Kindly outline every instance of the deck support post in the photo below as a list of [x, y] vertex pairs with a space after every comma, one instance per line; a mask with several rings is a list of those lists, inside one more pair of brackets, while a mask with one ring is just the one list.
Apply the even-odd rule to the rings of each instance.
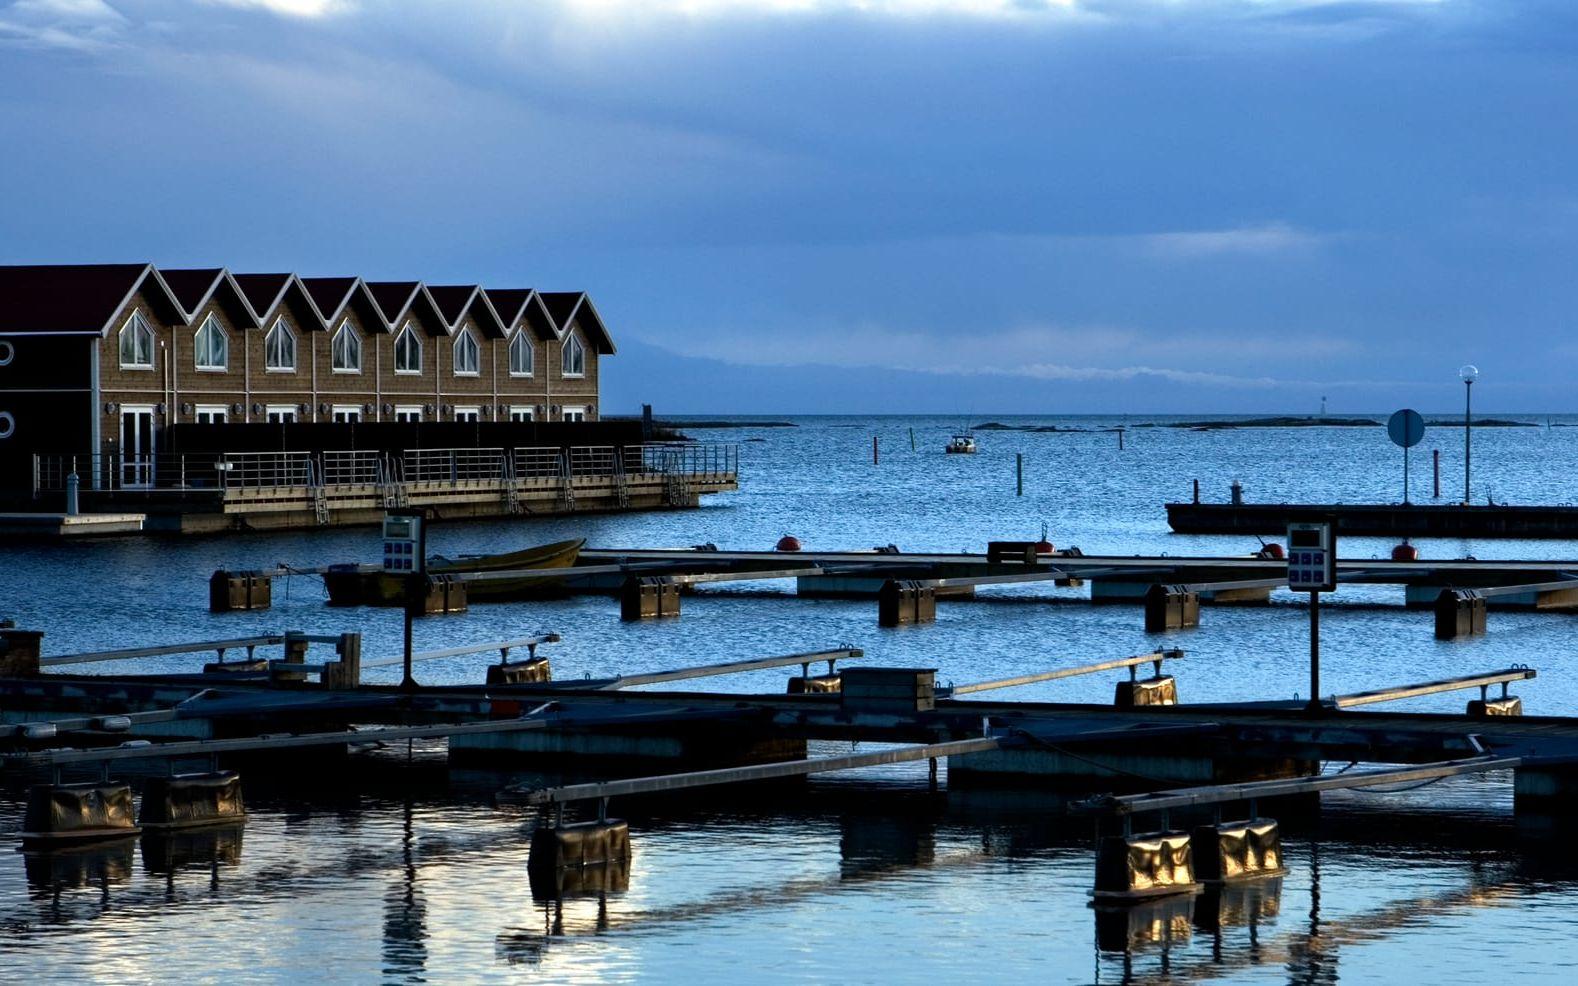
[[1145, 633], [1157, 633], [1199, 626], [1200, 595], [1181, 585], [1154, 584], [1146, 591], [1144, 599]]

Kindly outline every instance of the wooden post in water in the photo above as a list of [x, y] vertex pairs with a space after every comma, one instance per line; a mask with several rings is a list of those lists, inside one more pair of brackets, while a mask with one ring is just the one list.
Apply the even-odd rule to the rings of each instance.
[[914, 429], [912, 425], [909, 429], [909, 435], [912, 451], [912, 452], [916, 450], [916, 443]]
[[1439, 449], [1433, 450], [1434, 476], [1434, 490], [1433, 494], [1435, 498], [1440, 498], [1440, 454]]
[[878, 436], [874, 435], [872, 444], [873, 464], [875, 465], [879, 464], [878, 440]]
[[1016, 496], [1023, 496], [1023, 453], [1016, 453]]
[[1124, 429], [1120, 427], [1117, 429], [1118, 439], [1118, 449], [1121, 451], [1124, 447]]

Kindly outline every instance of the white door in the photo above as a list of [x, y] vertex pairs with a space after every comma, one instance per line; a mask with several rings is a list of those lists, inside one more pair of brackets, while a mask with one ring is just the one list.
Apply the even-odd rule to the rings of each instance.
[[155, 478], [155, 451], [154, 408], [150, 406], [123, 405], [121, 409], [121, 470], [120, 481], [123, 488], [151, 488]]

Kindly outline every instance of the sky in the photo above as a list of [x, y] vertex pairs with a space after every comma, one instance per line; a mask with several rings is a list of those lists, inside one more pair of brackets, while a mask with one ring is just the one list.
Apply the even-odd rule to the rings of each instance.
[[136, 262], [590, 291], [620, 349], [603, 363], [603, 410], [687, 413], [1314, 413], [1324, 396], [1332, 413], [1461, 409], [1460, 364], [1480, 367], [1474, 406], [1493, 412], [1578, 412], [1578, 6], [1570, 0], [72, 0], [0, 0], [0, 263]]

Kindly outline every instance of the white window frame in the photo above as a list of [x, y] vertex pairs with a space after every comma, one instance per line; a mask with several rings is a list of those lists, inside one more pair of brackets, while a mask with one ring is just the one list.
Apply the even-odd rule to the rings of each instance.
[[[228, 372], [229, 336], [215, 314], [211, 313], [202, 321], [193, 338], [193, 357], [195, 370], [199, 372]], [[204, 334], [210, 332], [216, 334], [222, 350], [222, 359], [218, 362], [204, 362]], [[212, 347], [211, 341], [207, 344]]]
[[395, 405], [392, 419], [397, 422], [422, 422], [424, 415], [424, 410], [422, 405]]
[[[569, 379], [584, 378], [585, 374], [586, 358], [585, 347], [576, 333], [573, 331], [566, 336], [562, 347], [561, 358], [562, 377]], [[572, 362], [570, 358], [572, 353], [576, 353], [580, 369], [573, 371], [569, 368]]]
[[[420, 375], [422, 371], [423, 345], [420, 334], [417, 330], [414, 322], [408, 321], [396, 337], [394, 347], [394, 356], [395, 374], [400, 375]], [[409, 334], [414, 341], [416, 349], [416, 363], [415, 368], [402, 368], [400, 364], [400, 349], [401, 341]]]
[[456, 405], [452, 410], [453, 420], [457, 422], [480, 422], [482, 418], [480, 405], [470, 405], [462, 406]]
[[509, 408], [509, 420], [513, 422], [535, 422], [535, 405], [511, 405]]
[[[228, 423], [229, 406], [220, 404], [197, 404], [194, 409], [193, 419], [195, 423], [212, 423], [221, 424]], [[205, 415], [215, 420], [206, 422], [202, 420]]]
[[[266, 373], [293, 373], [297, 371], [298, 339], [296, 334], [289, 326], [284, 317], [280, 315], [275, 321], [264, 337], [264, 357]], [[291, 358], [288, 365], [282, 364], [276, 365], [271, 358], [271, 348], [277, 333], [289, 340]]]
[[[452, 357], [452, 371], [455, 376], [475, 377], [480, 375], [481, 347], [475, 336], [467, 327], [456, 336], [453, 346]], [[468, 345], [470, 355], [473, 361], [471, 368], [467, 369], [461, 369], [460, 357], [463, 345]]]
[[579, 405], [573, 406], [567, 405], [561, 407], [561, 421], [570, 422], [584, 422], [588, 411], [588, 407], [584, 405]]
[[336, 404], [331, 406], [330, 421], [334, 423], [359, 423], [363, 421], [364, 412], [362, 405]]
[[[530, 378], [534, 377], [535, 357], [535, 350], [533, 336], [525, 326], [519, 328], [509, 343], [507, 355], [509, 368], [509, 376], [516, 378]], [[515, 354], [517, 345], [524, 342], [524, 351], [526, 355], [526, 369], [522, 371], [517, 370], [515, 364]]]
[[300, 419], [298, 406], [294, 404], [285, 404], [279, 405], [271, 404], [265, 406], [264, 421], [268, 423], [297, 423]]
[[[119, 365], [121, 369], [152, 371], [155, 367], [154, 353], [156, 337], [151, 326], [141, 314], [140, 310], [134, 310], [122, 326], [117, 336], [117, 347], [120, 358]], [[148, 341], [146, 363], [136, 362], [136, 346], [133, 342], [133, 361], [128, 363], [124, 357], [124, 339], [127, 332], [136, 330], [145, 333]]]
[[[350, 321], [345, 319], [331, 337], [331, 372], [338, 374], [362, 374], [362, 338]], [[336, 365], [339, 361], [339, 341], [343, 335], [348, 335], [354, 343], [355, 366], [343, 366]]]

